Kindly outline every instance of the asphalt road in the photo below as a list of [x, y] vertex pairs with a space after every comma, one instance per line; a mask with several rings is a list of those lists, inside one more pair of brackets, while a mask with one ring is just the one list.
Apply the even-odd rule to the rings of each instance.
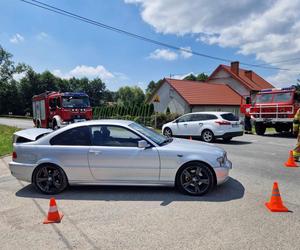
[[[299, 249], [300, 243], [300, 194], [299, 190], [300, 168], [284, 168], [283, 163], [287, 160], [288, 152], [295, 144], [295, 139], [270, 135], [262, 137], [254, 135], [244, 135], [228, 144], [216, 143], [228, 151], [228, 157], [233, 161], [233, 169], [231, 173], [231, 179], [225, 184], [217, 188], [211, 193], [204, 197], [193, 197], [182, 195], [172, 188], [130, 187], [72, 187], [63, 193], [56, 196], [59, 210], [63, 212], [65, 216], [60, 224], [43, 225], [42, 222], [48, 210], [49, 197], [36, 192], [32, 186], [24, 182], [18, 181], [10, 175], [7, 165], [9, 157], [0, 160], [0, 240], [1, 249], [18, 249], [23, 248], [40, 249], [46, 246], [51, 249], [201, 249]], [[271, 213], [265, 208], [264, 204], [270, 197], [274, 180], [279, 182], [279, 188], [285, 204], [292, 212], [286, 213]]]
[[34, 127], [33, 121], [30, 119], [20, 119], [10, 118], [6, 118], [0, 117], [0, 124], [22, 128], [27, 129], [25, 128], [30, 128]]

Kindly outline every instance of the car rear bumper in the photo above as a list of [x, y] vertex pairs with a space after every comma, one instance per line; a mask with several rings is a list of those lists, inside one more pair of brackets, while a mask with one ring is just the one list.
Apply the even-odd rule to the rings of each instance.
[[238, 131], [234, 132], [227, 132], [221, 135], [215, 135], [216, 138], [231, 138], [233, 137], [242, 136], [244, 132], [242, 131]]
[[10, 162], [9, 164], [9, 168], [11, 172], [12, 175], [18, 179], [24, 181], [31, 182], [32, 175], [33, 171], [36, 166], [35, 164], [27, 164], [14, 162]]

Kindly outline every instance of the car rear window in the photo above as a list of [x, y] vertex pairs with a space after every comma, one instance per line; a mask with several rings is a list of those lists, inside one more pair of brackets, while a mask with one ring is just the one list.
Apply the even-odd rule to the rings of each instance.
[[226, 120], [231, 121], [239, 121], [239, 118], [233, 114], [231, 113], [225, 113], [227, 114], [222, 114], [221, 117]]

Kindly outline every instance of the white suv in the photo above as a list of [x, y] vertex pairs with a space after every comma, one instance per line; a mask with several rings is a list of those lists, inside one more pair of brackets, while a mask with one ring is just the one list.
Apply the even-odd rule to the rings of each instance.
[[223, 138], [224, 141], [230, 141], [234, 137], [243, 135], [243, 125], [241, 121], [233, 113], [225, 112], [196, 112], [192, 113], [186, 114], [180, 117], [173, 121], [163, 125], [162, 129], [162, 133], [166, 136], [170, 137], [175, 136], [181, 136], [185, 137], [188, 136], [200, 137], [203, 141], [208, 142], [213, 142], [215, 138]]

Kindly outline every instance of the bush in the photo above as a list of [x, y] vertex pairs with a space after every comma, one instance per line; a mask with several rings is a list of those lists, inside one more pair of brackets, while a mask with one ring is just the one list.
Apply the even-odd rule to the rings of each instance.
[[155, 126], [155, 117], [156, 115], [156, 128], [161, 129], [164, 124], [174, 120], [180, 116], [181, 115], [179, 115], [175, 113], [165, 114], [167, 113], [156, 113], [158, 114], [154, 115], [151, 116], [151, 123], [154, 128]]

